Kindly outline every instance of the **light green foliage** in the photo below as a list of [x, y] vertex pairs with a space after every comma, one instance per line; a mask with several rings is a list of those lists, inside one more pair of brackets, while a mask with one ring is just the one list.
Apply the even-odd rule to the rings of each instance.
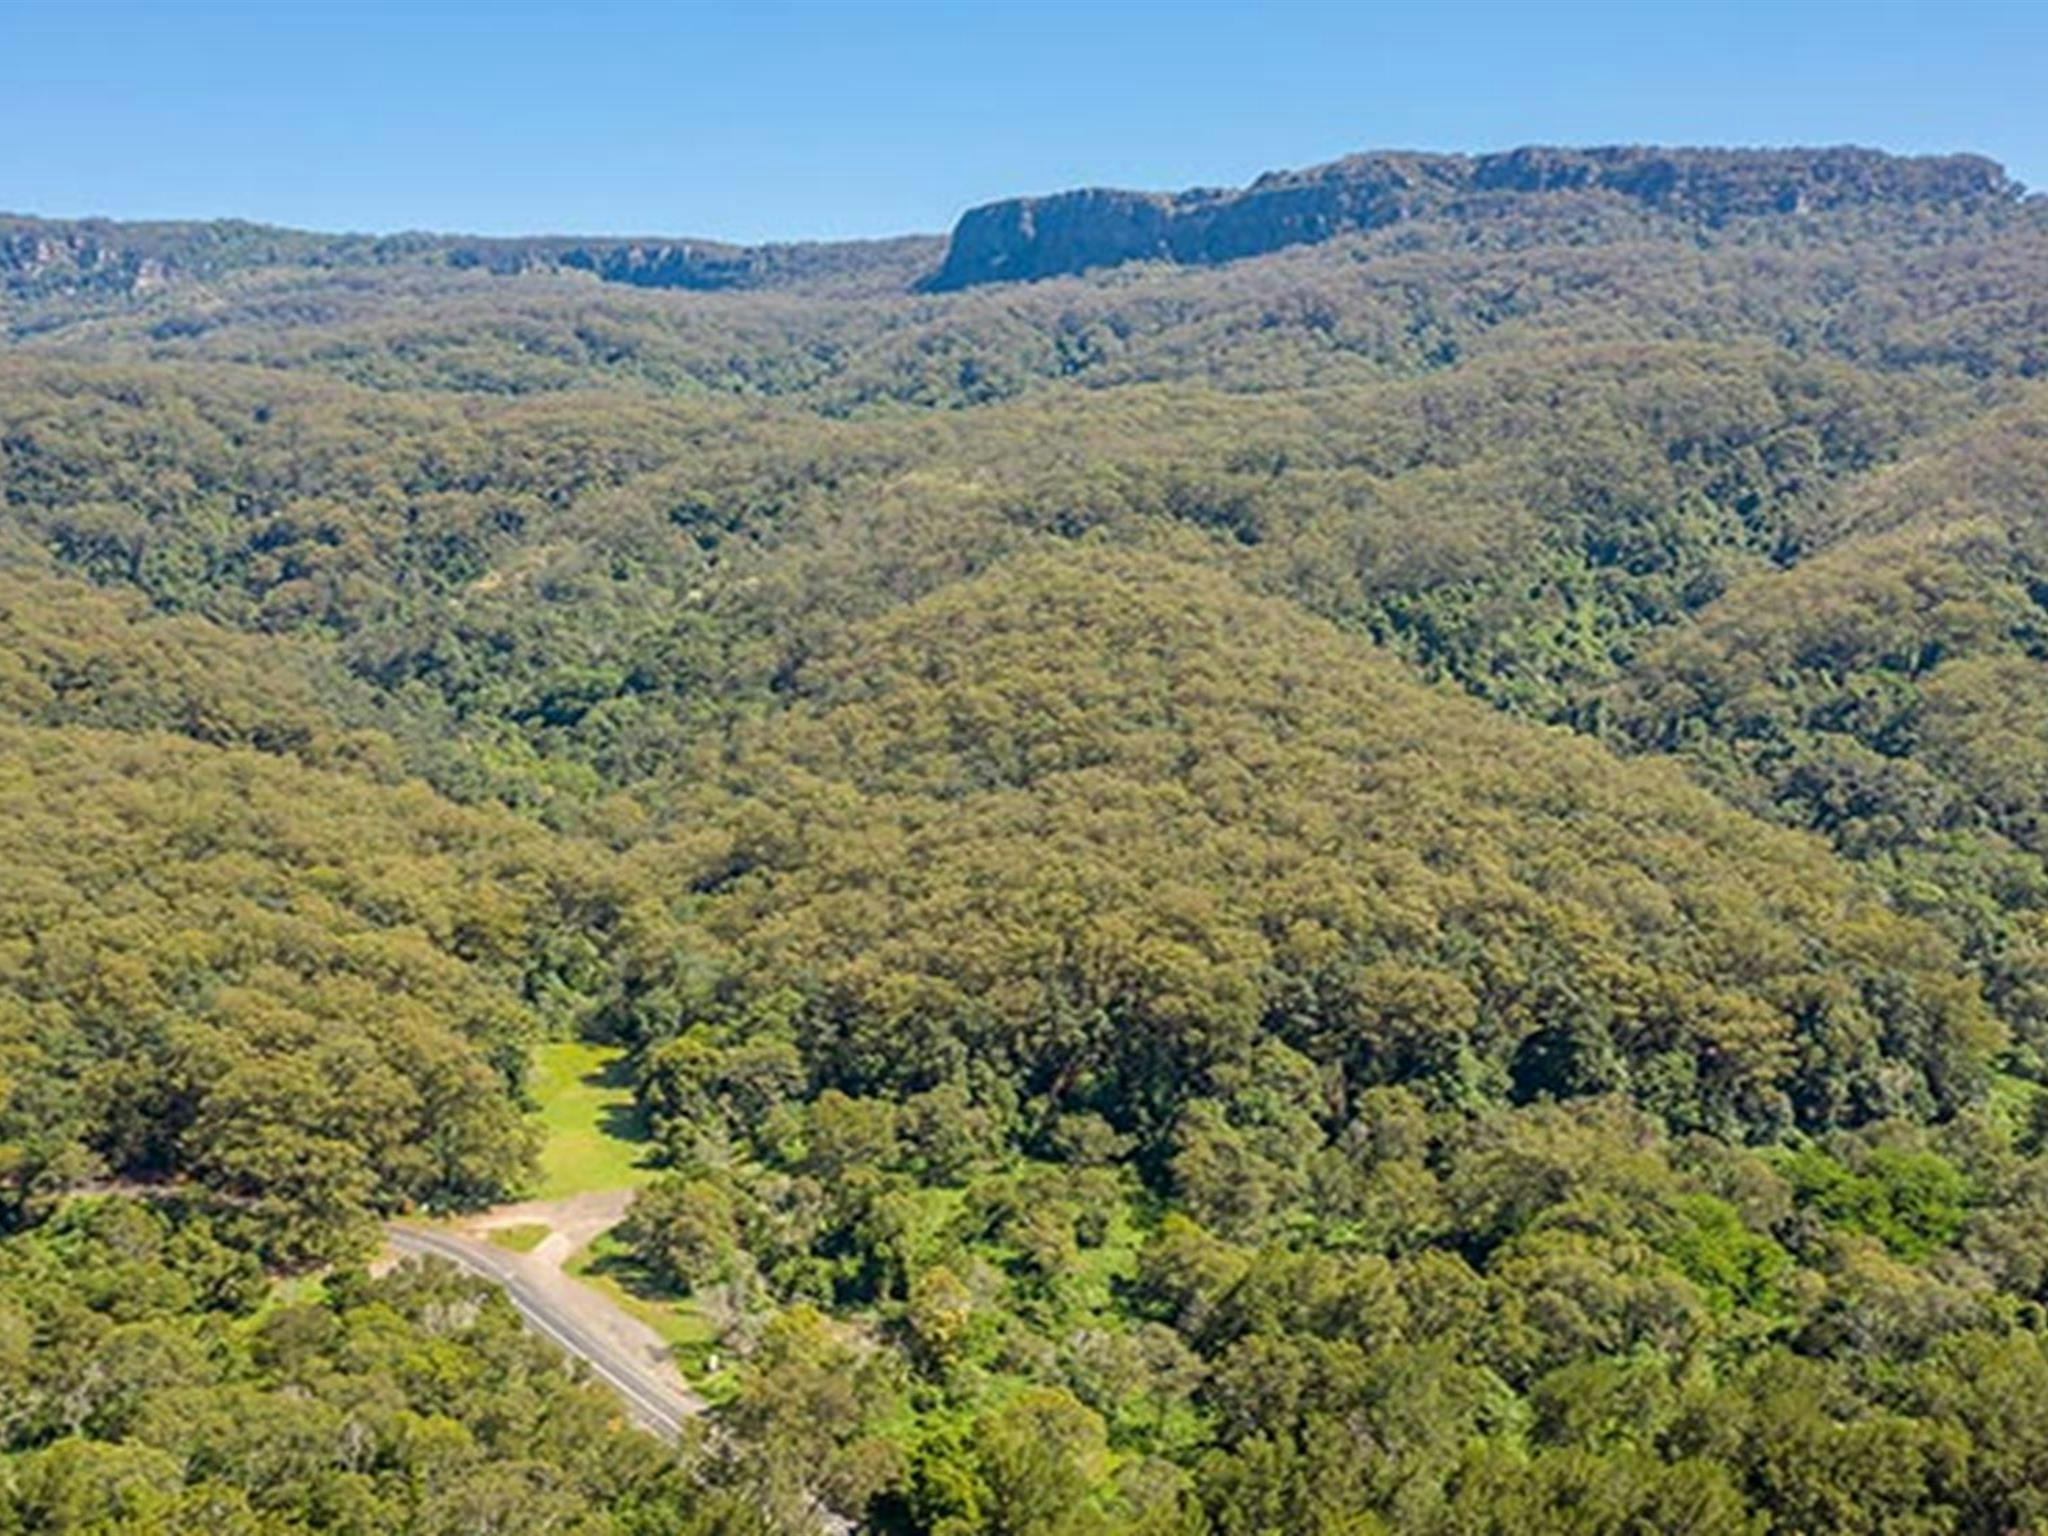
[[1964, 1226], [1971, 1194], [1968, 1180], [1955, 1165], [1934, 1152], [1878, 1146], [1864, 1152], [1855, 1171], [1815, 1148], [1805, 1148], [1780, 1158], [1779, 1166], [1794, 1188], [1795, 1198], [1828, 1219], [1878, 1238], [1893, 1252], [1906, 1259], [1922, 1259], [1954, 1242]]

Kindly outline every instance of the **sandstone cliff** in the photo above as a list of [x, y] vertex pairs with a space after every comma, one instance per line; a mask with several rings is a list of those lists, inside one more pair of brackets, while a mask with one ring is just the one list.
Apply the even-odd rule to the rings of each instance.
[[1271, 173], [1238, 190], [1206, 189], [1170, 194], [1091, 189], [997, 202], [968, 211], [956, 224], [943, 265], [927, 283], [934, 290], [1068, 274], [1140, 259], [1212, 264], [1428, 215], [1497, 217], [1561, 194], [1628, 204], [1711, 224], [1742, 216], [1808, 213], [1876, 203], [1953, 204], [2014, 199], [2021, 191], [1995, 162], [1978, 156], [1902, 157], [1865, 149], [1687, 150], [1620, 147], [1588, 149], [1527, 148], [1483, 156], [1412, 153], [1366, 153], [1303, 171]]

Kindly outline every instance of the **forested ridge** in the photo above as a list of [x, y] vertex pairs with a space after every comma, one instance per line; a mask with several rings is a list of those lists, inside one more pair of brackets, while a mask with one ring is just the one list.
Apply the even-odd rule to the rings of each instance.
[[[946, 292], [935, 242], [755, 250], [660, 242], [383, 240], [250, 227], [9, 224], [0, 294], [0, 1532], [2006, 1533], [2048, 1528], [2048, 221], [1989, 164], [1739, 153], [1527, 161], [1528, 184], [1399, 191], [1400, 217]], [[657, 1169], [606, 1259], [654, 1308], [687, 1309], [722, 1358], [701, 1434], [669, 1449], [625, 1426], [481, 1285], [412, 1266], [372, 1278], [377, 1223], [477, 1208], [532, 1191], [538, 1145], [534, 1061], [547, 1041], [621, 1050]], [[1363, 176], [1508, 177], [1393, 158], [1266, 182], [1263, 197]]]

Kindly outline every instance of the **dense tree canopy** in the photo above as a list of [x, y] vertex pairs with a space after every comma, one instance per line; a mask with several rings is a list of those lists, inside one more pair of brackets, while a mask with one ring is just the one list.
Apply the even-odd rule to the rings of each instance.
[[[1513, 205], [1449, 206], [1244, 261], [921, 292], [935, 245], [641, 253], [630, 273], [576, 243], [334, 239], [239, 226], [0, 228], [0, 1182], [0, 1534], [148, 1532], [902, 1533], [907, 1536], [1880, 1532], [1994, 1536], [2048, 1525], [2048, 1197], [2048, 414], [2048, 234], [2038, 201], [1841, 199], [1719, 216], [1557, 188]], [[532, 1049], [576, 1036], [620, 1047], [661, 1164], [604, 1262], [715, 1337], [714, 1426], [672, 1450], [632, 1433], [485, 1289], [429, 1267], [364, 1273], [377, 1219], [494, 1203], [533, 1186]], [[729, 291], [658, 286], [716, 269]]]
[[1375, 1083], [1425, 1081], [1439, 1101], [1634, 1089], [1674, 1124], [1733, 1136], [1955, 1110], [1974, 1096], [2002, 1036], [1942, 943], [1858, 890], [1817, 846], [1765, 832], [1664, 772], [1622, 766], [1583, 745], [1513, 725], [1408, 679], [1375, 650], [1209, 575], [1083, 546], [1060, 559], [1019, 560], [905, 609], [791, 679], [792, 708], [736, 737], [701, 774], [726, 792], [687, 802], [684, 873], [712, 899], [702, 926], [737, 951], [719, 992], [732, 998], [749, 1049], [759, 1044], [755, 997], [800, 994], [792, 1028], [814, 1078], [863, 1094], [915, 1094], [961, 1074], [993, 1073], [1052, 1112], [1094, 1111], [1150, 1148], [1221, 1078], [1281, 1070], [1275, 1093], [1333, 1071], [1336, 1102]]

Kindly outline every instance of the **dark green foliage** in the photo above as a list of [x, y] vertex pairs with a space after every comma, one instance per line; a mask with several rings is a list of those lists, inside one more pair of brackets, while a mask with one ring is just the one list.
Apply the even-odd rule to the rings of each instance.
[[[1087, 1110], [1162, 1159], [1190, 1100], [1205, 1099], [1203, 1143], [1174, 1159], [1180, 1183], [1213, 1184], [1239, 1203], [1289, 1205], [1284, 1183], [1352, 1093], [1382, 1082], [1418, 1082], [1438, 1104], [1512, 1090], [1523, 1099], [1643, 1088], [1672, 1122], [1728, 1134], [1955, 1109], [1971, 1092], [2000, 1036], [1933, 939], [1858, 895], [1808, 842], [1764, 835], [1666, 774], [1624, 769], [1581, 745], [1531, 733], [1407, 680], [1367, 647], [1185, 567], [1093, 549], [1055, 560], [1020, 561], [916, 605], [792, 681], [795, 706], [762, 730], [744, 732], [702, 775], [721, 792], [684, 803], [683, 878], [713, 894], [703, 927], [734, 949], [722, 984], [743, 1010], [724, 1028], [738, 1038], [756, 1028], [747, 999], [807, 993], [789, 1026], [813, 1078], [859, 1094], [912, 1094], [973, 1072], [993, 1072], [1028, 1097], [1027, 1114]], [[1695, 1065], [1685, 1092], [1658, 1074], [1672, 1057]], [[1921, 1082], [1899, 1076], [1902, 1059], [1924, 1064]]]

